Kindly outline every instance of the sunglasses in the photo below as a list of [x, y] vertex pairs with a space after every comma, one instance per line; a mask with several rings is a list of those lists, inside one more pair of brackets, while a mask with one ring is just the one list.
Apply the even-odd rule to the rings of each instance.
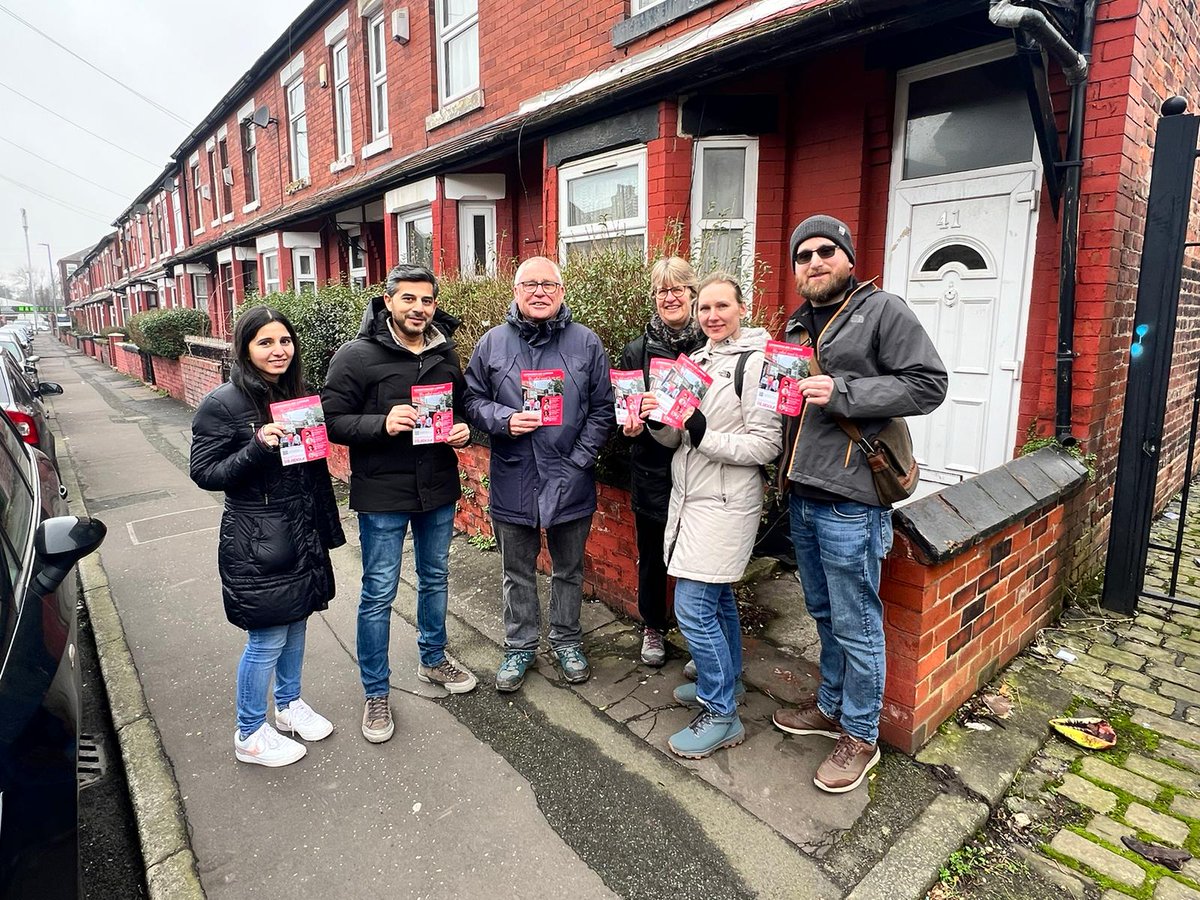
[[815, 250], [809, 249], [801, 250], [796, 253], [794, 261], [799, 265], [806, 265], [811, 262], [814, 252], [821, 260], [827, 260], [833, 257], [837, 250], [837, 246], [832, 244], [828, 244], [817, 248]]

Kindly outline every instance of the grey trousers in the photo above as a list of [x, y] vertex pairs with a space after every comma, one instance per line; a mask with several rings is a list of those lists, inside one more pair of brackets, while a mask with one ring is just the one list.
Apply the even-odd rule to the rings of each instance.
[[[503, 570], [502, 587], [507, 650], [537, 651], [540, 631], [540, 606], [537, 592], [536, 562], [540, 549], [540, 534], [538, 528], [492, 520], [501, 556]], [[581, 610], [585, 544], [591, 527], [592, 515], [545, 528], [547, 546], [552, 561], [549, 640], [552, 650], [582, 644], [582, 631], [579, 623]]]

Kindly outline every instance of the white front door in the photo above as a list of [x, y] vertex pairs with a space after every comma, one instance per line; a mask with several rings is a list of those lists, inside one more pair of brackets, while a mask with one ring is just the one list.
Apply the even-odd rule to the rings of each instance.
[[1041, 178], [1028, 108], [1009, 41], [902, 71], [897, 76], [897, 110], [883, 288], [906, 299], [932, 339], [950, 375], [947, 400], [932, 415], [908, 419], [922, 473], [922, 495], [1009, 461], [1017, 440], [1016, 428]]
[[959, 177], [913, 186], [900, 186], [893, 192], [891, 233], [899, 236], [889, 248], [883, 288], [905, 298], [931, 337], [950, 374], [947, 400], [933, 414], [908, 420], [924, 479], [936, 485], [951, 484], [1010, 460], [1014, 443], [1028, 290], [1038, 172], [1026, 171], [979, 177]]

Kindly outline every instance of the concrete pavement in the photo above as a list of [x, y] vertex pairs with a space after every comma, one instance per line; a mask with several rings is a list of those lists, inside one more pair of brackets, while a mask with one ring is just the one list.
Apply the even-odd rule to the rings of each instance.
[[[126, 753], [135, 792], [143, 764], [151, 796], [137, 808], [173, 812], [187, 825], [182, 846], [155, 847], [157, 828], [142, 832], [149, 866], [169, 859], [175, 870], [155, 896], [184, 896], [191, 853], [207, 897], [259, 897], [297, 888], [307, 897], [366, 897], [381, 891], [412, 897], [531, 896], [921, 898], [947, 856], [974, 833], [1045, 735], [1044, 716], [1070, 700], [1031, 678], [1025, 695], [1046, 697], [1044, 707], [1015, 722], [1008, 739], [975, 759], [959, 758], [953, 733], [935, 737], [926, 763], [888, 752], [866, 789], [835, 797], [814, 789], [811, 774], [830, 746], [825, 739], [784, 736], [769, 725], [773, 706], [811, 693], [814, 683], [812, 630], [795, 613], [747, 644], [747, 743], [703, 762], [683, 763], [665, 753], [665, 738], [690, 718], [669, 696], [681, 679], [679, 657], [658, 673], [635, 664], [637, 633], [600, 604], [585, 604], [586, 646], [596, 674], [585, 686], [566, 686], [545, 659], [518, 695], [498, 695], [489, 683], [500, 656], [499, 559], [456, 539], [451, 561], [451, 652], [480, 676], [481, 688], [455, 698], [417, 681], [411, 554], [407, 554], [392, 629], [393, 706], [397, 714], [397, 734], [387, 745], [368, 745], [357, 731], [362, 702], [354, 651], [354, 614], [361, 571], [353, 516], [344, 518], [350, 543], [333, 554], [340, 593], [329, 610], [310, 619], [303, 696], [336, 723], [333, 737], [311, 745], [305, 761], [278, 771], [238, 764], [232, 754], [234, 676], [244, 637], [223, 619], [214, 553], [221, 498], [196, 489], [186, 474], [191, 410], [65, 347], [43, 341], [43, 378], [62, 381], [67, 393], [52, 400], [63, 453], [78, 476], [77, 499], [110, 526], [88, 597], [112, 596], [108, 624], [129, 647], [132, 666], [105, 672], [117, 717], [122, 694], [145, 693], [128, 726], [142, 741]], [[759, 588], [764, 605], [798, 604], [785, 578]]]

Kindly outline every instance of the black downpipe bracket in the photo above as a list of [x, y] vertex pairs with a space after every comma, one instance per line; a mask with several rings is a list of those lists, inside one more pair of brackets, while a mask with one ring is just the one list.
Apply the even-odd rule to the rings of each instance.
[[[1075, 358], [1074, 342], [1081, 170], [1087, 76], [1072, 85], [1067, 138], [1066, 158], [1062, 165], [1066, 171], [1062, 181], [1063, 213], [1061, 221], [1061, 237], [1056, 366], [1056, 397], [1055, 438], [1066, 447], [1078, 443], [1072, 432], [1073, 362]], [[1089, 60], [1092, 52], [1096, 13], [1096, 0], [1085, 0], [1079, 31], [1079, 53]]]

